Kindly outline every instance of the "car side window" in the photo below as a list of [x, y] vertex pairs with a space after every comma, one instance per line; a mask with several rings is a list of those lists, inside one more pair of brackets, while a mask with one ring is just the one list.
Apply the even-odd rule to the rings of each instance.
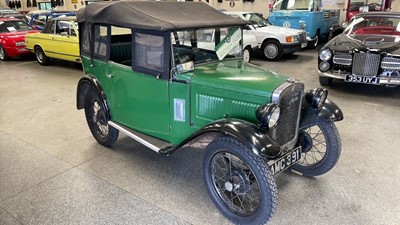
[[87, 23], [81, 23], [80, 26], [83, 26], [81, 31], [82, 33], [81, 39], [80, 40], [81, 44], [81, 48], [83, 52], [90, 53], [90, 45], [91, 25]]
[[134, 54], [134, 60], [135, 64], [133, 65], [143, 68], [161, 72], [163, 70], [164, 60], [164, 37], [150, 34], [139, 33], [135, 33], [134, 39], [135, 41]]
[[43, 34], [44, 33], [54, 34], [55, 33], [56, 25], [55, 21], [51, 21], [51, 23], [49, 27], [48, 25], [48, 29], [43, 30]]
[[98, 56], [101, 58], [106, 58], [107, 54], [108, 34], [108, 29], [110, 29], [106, 26], [99, 25], [95, 25], [94, 30], [95, 28], [94, 39], [94, 55]]

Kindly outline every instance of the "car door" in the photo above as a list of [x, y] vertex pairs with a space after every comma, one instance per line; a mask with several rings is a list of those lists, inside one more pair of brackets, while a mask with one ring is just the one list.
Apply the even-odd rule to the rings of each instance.
[[71, 61], [79, 61], [79, 48], [77, 32], [74, 26], [75, 21], [65, 20], [56, 20], [56, 26], [55, 33], [53, 39], [53, 50], [56, 58]]
[[[133, 129], [164, 140], [169, 140], [169, 108], [168, 81], [162, 74], [169, 71], [163, 66], [169, 64], [165, 63], [164, 44], [164, 37], [155, 35], [136, 33], [132, 34], [127, 34], [130, 38], [127, 40], [118, 40], [110, 44], [109, 48], [105, 47], [101, 42], [106, 43], [110, 41], [104, 40], [104, 36], [98, 39], [96, 32], [94, 44], [95, 56], [98, 53], [108, 57], [108, 61], [102, 60], [95, 66], [105, 65], [99, 72], [103, 74], [99, 79], [110, 105], [110, 112], [112, 116], [112, 120]], [[112, 39], [118, 39], [118, 35], [112, 37]], [[104, 29], [98, 33], [105, 33]]]

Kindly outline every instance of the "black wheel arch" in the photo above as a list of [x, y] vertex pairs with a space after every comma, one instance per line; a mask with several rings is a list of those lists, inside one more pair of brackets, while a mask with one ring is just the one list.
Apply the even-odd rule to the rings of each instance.
[[316, 111], [315, 109], [311, 108], [305, 100], [303, 100], [303, 105], [301, 114], [301, 118], [299, 128], [301, 130], [310, 125], [318, 123], [318, 122], [331, 121], [331, 122], [340, 121], [344, 119], [343, 113], [342, 111], [334, 102], [327, 98], [323, 106], [320, 111]]
[[228, 118], [215, 121], [205, 126], [194, 133], [179, 144], [163, 151], [162, 150], [163, 154], [169, 154], [178, 148], [182, 146], [192, 140], [211, 133], [215, 134], [219, 134], [231, 137], [239, 141], [245, 145], [250, 149], [256, 154], [261, 157], [271, 159], [276, 158], [281, 152], [280, 146], [268, 135], [266, 130], [260, 128], [256, 125], [252, 123], [246, 121], [233, 118]]
[[108, 104], [107, 98], [101, 86], [98, 81], [94, 76], [90, 75], [84, 75], [79, 81], [77, 87], [77, 109], [79, 110], [84, 108], [85, 100], [86, 96], [90, 90], [95, 90], [99, 95], [102, 99], [108, 116], [110, 117], [109, 105]]

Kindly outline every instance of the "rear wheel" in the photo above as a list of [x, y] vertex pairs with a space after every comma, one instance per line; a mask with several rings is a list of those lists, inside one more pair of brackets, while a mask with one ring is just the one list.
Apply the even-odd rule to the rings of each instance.
[[86, 96], [84, 104], [86, 119], [91, 132], [94, 137], [97, 141], [99, 143], [104, 146], [109, 147], [115, 143], [118, 139], [119, 131], [113, 127], [108, 124], [109, 116], [107, 111], [105, 107], [103, 99], [93, 90], [89, 90]]
[[243, 51], [243, 60], [248, 63], [250, 62], [251, 56], [251, 51], [250, 47], [246, 47]]
[[1, 61], [5, 61], [8, 60], [8, 56], [4, 48], [0, 45], [0, 59]]
[[39, 47], [35, 47], [35, 55], [37, 60], [40, 65], [49, 65], [50, 61], [50, 58], [47, 57], [44, 52], [42, 48], [38, 46]]
[[229, 137], [218, 137], [207, 146], [205, 152], [203, 160], [203, 171], [205, 184], [208, 192], [217, 208], [229, 219], [235, 223], [240, 224], [263, 224], [270, 220], [276, 209], [278, 199], [276, 185], [275, 181], [265, 161], [248, 148], [241, 143], [234, 139]]

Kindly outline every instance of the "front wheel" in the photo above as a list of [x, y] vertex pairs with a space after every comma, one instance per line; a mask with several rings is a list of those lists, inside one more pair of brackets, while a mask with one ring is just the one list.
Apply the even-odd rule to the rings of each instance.
[[283, 54], [283, 50], [280, 43], [278, 41], [272, 40], [267, 40], [262, 46], [262, 53], [264, 57], [265, 58], [269, 60], [275, 61], [279, 60], [282, 56]]
[[309, 49], [314, 49], [318, 46], [319, 42], [319, 33], [317, 33], [315, 37], [312, 41], [309, 41], [307, 46], [308, 46]]
[[89, 90], [86, 96], [84, 104], [85, 112], [86, 119], [91, 132], [94, 137], [97, 141], [99, 143], [104, 146], [109, 147], [115, 143], [118, 139], [119, 131], [113, 127], [108, 124], [109, 116], [104, 104], [103, 99], [93, 90]]
[[319, 76], [319, 83], [324, 86], [330, 86], [332, 84], [333, 80], [333, 78], [327, 77], [323, 77]]
[[340, 156], [341, 150], [341, 142], [340, 138], [339, 133], [334, 123], [329, 121], [316, 124], [306, 128], [299, 133], [299, 139], [298, 143], [302, 146], [302, 152], [301, 159], [297, 163], [292, 166], [292, 169], [301, 173], [305, 176], [316, 176], [321, 175], [327, 172], [333, 168], [336, 164]]
[[270, 220], [276, 209], [278, 199], [276, 185], [275, 181], [265, 161], [248, 148], [241, 143], [234, 139], [229, 137], [218, 137], [206, 147], [203, 162], [203, 171], [205, 184], [208, 192], [217, 208], [229, 219], [235, 223], [242, 224], [263, 224]]
[[0, 45], [0, 59], [1, 61], [5, 61], [8, 60], [8, 56], [7, 53], [4, 48]]

